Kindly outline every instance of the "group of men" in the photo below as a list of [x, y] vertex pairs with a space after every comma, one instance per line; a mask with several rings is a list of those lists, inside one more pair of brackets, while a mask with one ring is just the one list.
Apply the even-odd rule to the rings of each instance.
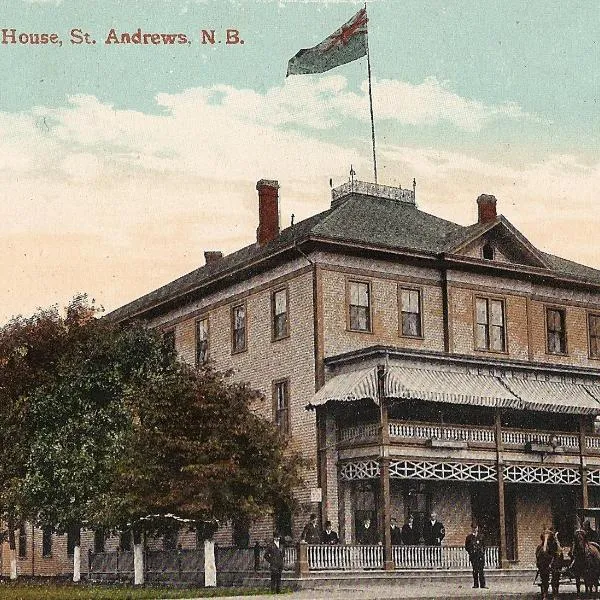
[[[415, 525], [414, 518], [411, 514], [403, 527], [399, 527], [395, 518], [391, 518], [391, 545], [418, 545], [421, 541], [428, 546], [440, 546], [445, 536], [445, 529], [442, 522], [438, 521], [436, 512], [432, 510], [428, 520], [424, 521], [421, 533]], [[466, 538], [465, 545], [473, 570], [474, 588], [485, 588], [486, 584], [484, 575], [485, 549], [484, 541], [476, 524]], [[318, 526], [316, 514], [311, 514], [308, 522], [302, 532], [300, 540], [308, 544], [339, 544], [339, 535], [332, 529], [331, 521], [326, 521], [324, 530], [321, 532]], [[281, 579], [284, 564], [283, 549], [278, 534], [274, 534], [274, 541], [268, 545], [264, 556], [266, 561], [270, 563], [271, 581], [271, 591], [280, 593]], [[357, 529], [356, 538], [358, 544], [372, 545], [381, 543], [375, 527], [367, 517]]]

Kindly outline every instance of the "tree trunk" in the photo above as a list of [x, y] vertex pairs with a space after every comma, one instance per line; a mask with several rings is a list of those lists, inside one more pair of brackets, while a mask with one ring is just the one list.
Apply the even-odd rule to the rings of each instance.
[[134, 560], [134, 585], [144, 585], [144, 561], [143, 536], [141, 531], [137, 527], [133, 527], [133, 536], [134, 546], [133, 550], [134, 554], [133, 556]]
[[16, 548], [15, 525], [13, 517], [9, 517], [8, 522], [8, 526], [9, 546], [10, 568], [10, 580], [17, 580], [17, 561]]
[[81, 578], [81, 528], [77, 527], [75, 531], [75, 539], [73, 557], [73, 582], [78, 583]]

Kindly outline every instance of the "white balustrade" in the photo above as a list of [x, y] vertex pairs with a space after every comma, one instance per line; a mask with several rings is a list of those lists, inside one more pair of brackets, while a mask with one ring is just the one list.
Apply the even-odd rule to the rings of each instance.
[[[424, 440], [434, 439], [452, 441], [461, 441], [473, 444], [495, 444], [495, 431], [493, 427], [438, 424], [406, 421], [390, 421], [389, 426], [389, 433], [391, 438], [408, 438]], [[508, 429], [502, 429], [502, 442], [509, 449], [515, 446], [523, 448], [527, 442], [533, 442], [550, 445], [551, 441], [569, 452], [579, 452], [579, 435], [563, 432], [542, 432], [534, 430]], [[339, 441], [347, 441], [376, 438], [379, 434], [379, 423], [366, 423], [341, 429], [339, 433]], [[600, 436], [586, 436], [586, 445], [588, 449], [600, 451]]]
[[[347, 545], [308, 545], [307, 550], [308, 563], [310, 571], [329, 570], [346, 570], [383, 569], [383, 546]], [[403, 546], [392, 546], [392, 558], [397, 569], [462, 569], [467, 570], [471, 568], [468, 555], [463, 546]], [[498, 568], [498, 547], [488, 547], [485, 551], [485, 564], [488, 569]]]
[[599, 451], [600, 449], [600, 436], [596, 435], [592, 436], [586, 436], [586, 447], [587, 449]]
[[550, 445], [551, 440], [554, 439], [557, 445], [565, 449], [578, 451], [579, 447], [579, 436], [575, 434], [571, 434], [556, 432], [544, 432], [521, 430], [511, 430], [507, 429], [502, 431], [502, 440], [504, 445], [514, 445], [523, 446], [528, 442], [533, 442]]
[[378, 545], [377, 546], [353, 545], [308, 545], [307, 552], [308, 564], [310, 570], [349, 570], [372, 569], [383, 569], [383, 547]]
[[[394, 546], [392, 550], [394, 563], [397, 569], [470, 569], [470, 564], [468, 555], [463, 546]], [[485, 564], [487, 568], [497, 568], [498, 564], [498, 547], [488, 547], [485, 551]]]

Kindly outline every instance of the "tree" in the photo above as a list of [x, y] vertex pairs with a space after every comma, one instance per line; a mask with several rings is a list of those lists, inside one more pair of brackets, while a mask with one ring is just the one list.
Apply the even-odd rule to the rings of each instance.
[[0, 412], [8, 433], [0, 444], [0, 474], [4, 480], [0, 508], [9, 523], [13, 551], [15, 522], [27, 518], [38, 525], [75, 533], [74, 580], [78, 580], [80, 567], [79, 534], [81, 527], [112, 529], [133, 528], [138, 568], [143, 531], [161, 533], [174, 526], [169, 514], [199, 525], [237, 517], [250, 520], [274, 505], [293, 505], [292, 489], [301, 483], [302, 458], [290, 450], [274, 426], [254, 413], [255, 404], [266, 401], [259, 393], [209, 368], [197, 371], [179, 362], [174, 352], [165, 348], [158, 334], [136, 323], [125, 327], [97, 318], [97, 310], [81, 295], [70, 303], [63, 317], [55, 306], [26, 319], [19, 317], [0, 329]]
[[3, 425], [0, 441], [0, 518], [8, 524], [8, 536], [11, 555], [10, 576], [16, 579], [17, 573], [15, 530], [19, 522], [27, 517], [22, 489], [25, 476], [33, 423], [30, 413], [31, 392], [51, 379], [56, 361], [65, 344], [65, 331], [57, 307], [37, 311], [32, 317], [15, 317], [0, 329], [0, 421]]
[[294, 506], [293, 490], [302, 483], [301, 471], [307, 462], [296, 452], [292, 451], [272, 423], [259, 416], [255, 411], [257, 404], [267, 401], [261, 394], [242, 383], [232, 383], [230, 376], [206, 367], [196, 371], [178, 363], [160, 378], [146, 380], [144, 389], [128, 400], [136, 416], [131, 441], [120, 465], [117, 488], [111, 497], [120, 499], [120, 510], [133, 522], [143, 516], [173, 514], [200, 524], [215, 520], [226, 521], [235, 518], [255, 519], [277, 505]]
[[159, 378], [162, 365], [175, 360], [165, 355], [161, 341], [155, 333], [136, 325], [123, 329], [105, 319], [97, 319], [93, 308], [86, 303], [84, 298], [79, 298], [68, 307], [66, 317], [61, 321], [65, 342], [54, 362], [51, 375], [31, 392], [29, 405], [30, 417], [33, 423], [22, 493], [27, 503], [28, 511], [38, 525], [55, 528], [60, 533], [71, 532], [74, 536], [74, 582], [80, 578], [80, 533], [82, 526], [96, 527], [107, 524], [102, 499], [112, 486], [118, 462], [131, 436], [133, 417], [124, 398], [135, 397], [136, 391], [145, 380]]

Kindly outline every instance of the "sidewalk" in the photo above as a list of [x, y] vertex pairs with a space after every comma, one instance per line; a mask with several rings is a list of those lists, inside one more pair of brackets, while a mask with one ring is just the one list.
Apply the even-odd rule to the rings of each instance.
[[[449, 598], [478, 598], [489, 600], [519, 599], [524, 600], [540, 600], [539, 586], [534, 586], [532, 580], [511, 580], [507, 578], [503, 580], [490, 581], [490, 589], [472, 589], [466, 582], [455, 583], [427, 581], [420, 583], [404, 583], [399, 581], [397, 585], [390, 585], [364, 586], [360, 588], [349, 583], [344, 587], [338, 587], [330, 589], [306, 590], [283, 594], [276, 596], [269, 594], [253, 596], [228, 596], [228, 600], [272, 600], [277, 597], [287, 600], [323, 600], [327, 599], [336, 600], [395, 600], [428, 599], [437, 600]], [[575, 588], [572, 584], [560, 589], [560, 598], [575, 598]]]

